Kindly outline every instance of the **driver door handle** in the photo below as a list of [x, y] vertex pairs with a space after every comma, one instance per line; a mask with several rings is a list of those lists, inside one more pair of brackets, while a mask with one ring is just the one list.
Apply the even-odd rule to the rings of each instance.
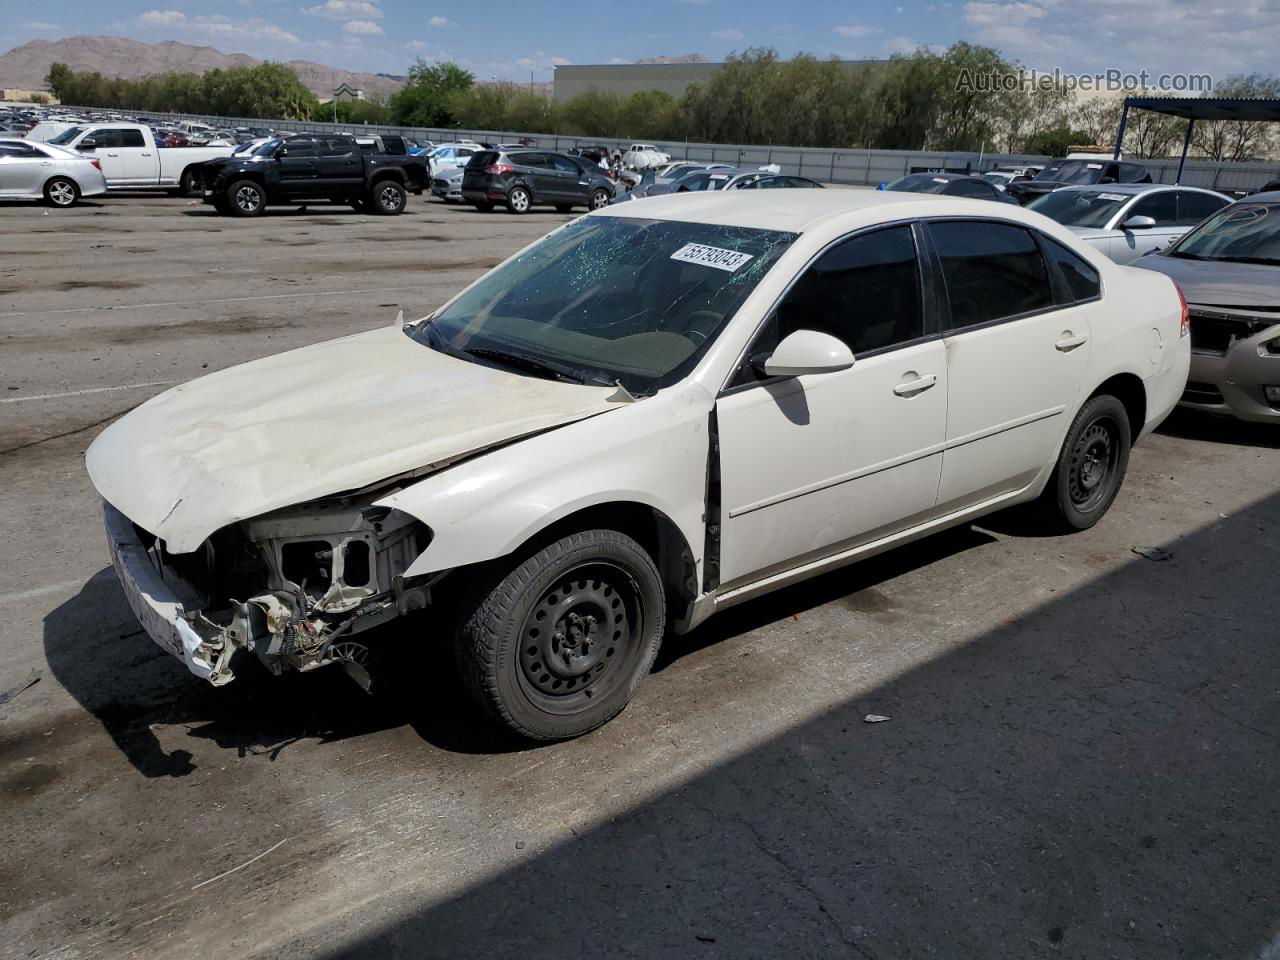
[[898, 384], [893, 389], [894, 394], [901, 397], [911, 396], [932, 388], [937, 382], [937, 376], [932, 374], [925, 374], [913, 380]]
[[1075, 335], [1071, 335], [1069, 331], [1064, 331], [1065, 336], [1056, 342], [1055, 347], [1059, 352], [1069, 352], [1077, 348], [1087, 342], [1088, 338], [1087, 334]]

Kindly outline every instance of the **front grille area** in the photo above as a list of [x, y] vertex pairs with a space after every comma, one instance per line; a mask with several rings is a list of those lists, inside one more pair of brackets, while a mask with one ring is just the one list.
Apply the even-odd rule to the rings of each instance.
[[1192, 349], [1206, 353], [1225, 354], [1235, 342], [1249, 338], [1275, 324], [1274, 320], [1267, 320], [1231, 317], [1226, 315], [1192, 311], [1189, 318]]
[[1189, 380], [1182, 396], [1183, 401], [1200, 404], [1213, 405], [1221, 405], [1225, 402], [1220, 391], [1215, 385]]

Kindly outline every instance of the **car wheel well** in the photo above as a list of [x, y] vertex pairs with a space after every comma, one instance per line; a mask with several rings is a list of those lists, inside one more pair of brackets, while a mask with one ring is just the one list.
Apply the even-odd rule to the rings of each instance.
[[397, 171], [390, 169], [377, 172], [371, 179], [370, 184], [374, 185], [386, 180], [393, 180], [402, 185], [404, 182], [404, 178], [403, 174]]
[[1146, 397], [1145, 388], [1140, 378], [1130, 373], [1122, 373], [1109, 378], [1095, 389], [1085, 402], [1096, 396], [1103, 395], [1115, 396], [1124, 406], [1130, 426], [1130, 435], [1135, 439], [1140, 435], [1146, 421]]
[[559, 519], [539, 531], [526, 545], [541, 545], [555, 541], [573, 532], [595, 529], [610, 529], [627, 535], [639, 543], [649, 554], [659, 569], [667, 595], [669, 606], [679, 617], [697, 596], [697, 579], [693, 553], [680, 528], [663, 512], [646, 504], [633, 501], [615, 501], [586, 507]]

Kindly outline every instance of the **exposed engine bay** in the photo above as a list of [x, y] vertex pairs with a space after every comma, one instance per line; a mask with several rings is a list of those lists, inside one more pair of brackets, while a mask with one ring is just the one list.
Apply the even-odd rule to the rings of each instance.
[[171, 554], [164, 544], [106, 504], [108, 530], [127, 596], [150, 634], [167, 647], [140, 607], [151, 599], [120, 550], [121, 540], [132, 533], [178, 604], [166, 612], [184, 622], [199, 640], [189, 637], [183, 623], [172, 623], [185, 650], [173, 649], [193, 670], [217, 686], [234, 678], [230, 663], [236, 650], [250, 650], [276, 675], [288, 670], [304, 671], [340, 662], [363, 688], [369, 689], [368, 646], [353, 637], [405, 613], [428, 606], [432, 578], [408, 586], [402, 574], [430, 542], [431, 532], [421, 521], [386, 507], [370, 506], [368, 499], [339, 498], [297, 505], [219, 529], [193, 553]]

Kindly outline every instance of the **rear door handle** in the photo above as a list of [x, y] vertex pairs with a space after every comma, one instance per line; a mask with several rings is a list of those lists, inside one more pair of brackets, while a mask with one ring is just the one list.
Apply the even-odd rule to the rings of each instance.
[[893, 388], [894, 394], [901, 397], [911, 396], [922, 392], [933, 387], [937, 382], [937, 375], [927, 374], [899, 384]]
[[1064, 331], [1063, 338], [1056, 342], [1055, 346], [1058, 351], [1063, 352], [1069, 352], [1081, 346], [1087, 342], [1088, 338], [1087, 334], [1073, 335], [1068, 331]]

